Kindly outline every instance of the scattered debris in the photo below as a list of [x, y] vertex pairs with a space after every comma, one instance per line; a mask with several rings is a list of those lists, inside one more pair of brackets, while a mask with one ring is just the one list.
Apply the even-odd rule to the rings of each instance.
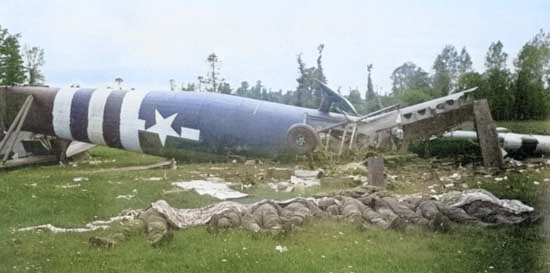
[[135, 198], [135, 194], [137, 193], [137, 189], [133, 189], [132, 193], [134, 194], [119, 195], [115, 198], [118, 199], [124, 199], [129, 200]]
[[166, 178], [162, 177], [150, 177], [148, 178], [144, 178], [141, 180], [148, 181], [162, 181]]
[[[150, 208], [144, 211], [138, 210], [123, 213], [106, 221], [94, 221], [81, 228], [59, 228], [49, 224], [19, 229], [17, 231], [46, 230], [54, 232], [84, 232], [108, 228], [113, 222], [118, 221], [123, 225], [139, 226], [136, 230], [146, 231], [148, 243], [155, 244], [171, 237], [171, 230], [206, 224], [209, 231], [230, 228], [241, 228], [254, 232], [268, 232], [275, 234], [302, 224], [307, 217], [331, 218], [336, 217], [358, 222], [365, 226], [374, 226], [385, 229], [403, 229], [412, 224], [439, 231], [447, 231], [453, 224], [512, 224], [519, 223], [531, 216], [534, 209], [517, 200], [499, 199], [486, 190], [476, 189], [450, 192], [431, 196], [426, 194], [396, 195], [362, 183], [364, 185], [332, 194], [320, 195], [308, 198], [295, 198], [283, 201], [265, 200], [250, 204], [244, 204], [233, 201], [224, 201], [200, 208], [188, 209], [173, 208], [165, 200], [159, 200], [151, 204]], [[165, 193], [194, 190], [199, 194], [208, 194], [222, 200], [245, 197], [247, 194], [231, 189], [231, 183], [209, 173], [204, 180], [196, 180], [172, 183], [176, 188]], [[319, 185], [320, 179], [324, 174], [324, 170], [297, 170], [282, 168], [271, 168], [266, 170], [266, 176], [289, 177], [283, 182], [272, 184], [278, 186], [277, 190], [283, 190], [284, 183], [288, 183], [288, 189], [292, 190], [299, 185], [306, 186]], [[421, 181], [432, 180], [436, 183], [428, 187], [434, 194], [439, 189], [452, 187], [467, 175], [466, 172], [446, 167], [445, 171], [417, 174]], [[96, 247], [115, 247], [117, 239], [109, 238], [91, 237], [89, 244]], [[486, 173], [485, 178], [500, 181], [508, 178], [500, 172], [499, 176]], [[406, 175], [385, 175], [391, 181], [407, 180]], [[134, 189], [131, 194], [117, 196], [117, 198], [131, 200], [138, 191]], [[65, 184], [63, 188], [79, 187], [81, 184]], [[72, 181], [87, 181], [86, 177], [77, 177]], [[277, 251], [283, 252], [287, 250], [283, 245]], [[550, 182], [550, 178], [545, 178], [543, 182]], [[543, 184], [535, 180], [534, 184]], [[37, 186], [34, 182], [28, 186]], [[358, 176], [361, 181], [365, 176]]]
[[134, 198], [136, 196], [134, 195], [119, 195], [115, 198], [118, 199], [124, 199], [129, 200]]
[[224, 180], [216, 177], [212, 177], [205, 180], [195, 180], [184, 182], [175, 182], [171, 184], [174, 185], [185, 190], [192, 190], [196, 191], [199, 195], [210, 195], [221, 200], [240, 198], [248, 196], [247, 194], [239, 192], [234, 190], [229, 187], [232, 183], [224, 181]]
[[85, 227], [79, 228], [62, 228], [56, 227], [50, 224], [40, 225], [17, 229], [17, 231], [32, 231], [36, 230], [41, 231], [49, 231], [54, 233], [75, 232], [88, 232], [97, 230], [101, 229], [105, 229], [109, 228], [112, 223], [114, 222], [131, 220], [136, 218], [140, 211], [136, 210], [134, 211], [130, 211], [126, 212], [122, 215], [114, 217], [112, 217], [108, 220], [101, 220], [95, 221], [88, 223]]
[[60, 188], [67, 189], [79, 187], [82, 185], [80, 184], [64, 184], [66, 185], [57, 186]]
[[[302, 170], [298, 169], [292, 171], [292, 174], [289, 179], [281, 182], [271, 183], [267, 183], [271, 188], [277, 191], [283, 191], [290, 192], [296, 189], [302, 189], [307, 187], [316, 186], [320, 186], [320, 178], [323, 177], [324, 173], [323, 169], [311, 170]], [[290, 169], [279, 169], [278, 172], [288, 172]]]
[[285, 246], [277, 245], [275, 248], [275, 250], [281, 252], [281, 253], [284, 252], [288, 251], [288, 248]]
[[[469, 204], [476, 202], [485, 202], [490, 203], [496, 206], [501, 210], [518, 215], [525, 213], [533, 212], [534, 208], [531, 207], [524, 204], [518, 200], [500, 199], [495, 196], [491, 193], [486, 190], [482, 189], [473, 189], [467, 190], [461, 192], [455, 191], [435, 196], [433, 197], [437, 200], [441, 201], [442, 203], [450, 205], [452, 207], [463, 207]], [[495, 213], [494, 211], [490, 213]]]
[[353, 162], [342, 165], [337, 167], [337, 171], [345, 172], [346, 171], [355, 171], [359, 170], [361, 173], [365, 173], [367, 172], [367, 168], [365, 165], [365, 163], [366, 161], [362, 162]]

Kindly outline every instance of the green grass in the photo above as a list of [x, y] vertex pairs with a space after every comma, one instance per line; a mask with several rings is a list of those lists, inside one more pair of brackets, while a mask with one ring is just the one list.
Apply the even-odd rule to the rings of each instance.
[[513, 122], [497, 122], [497, 126], [508, 128], [510, 130], [515, 133], [532, 134], [550, 135], [550, 123], [549, 119], [544, 121], [535, 121]]
[[[13, 233], [2, 246], [9, 258], [2, 263], [2, 272], [235, 272], [486, 272], [536, 272], [540, 263], [532, 251], [524, 252], [526, 248], [517, 248], [532, 242], [524, 242], [525, 236], [517, 237], [517, 233], [525, 233], [524, 227], [500, 227], [489, 231], [469, 228], [459, 229], [451, 234], [433, 233], [414, 228], [401, 232], [372, 229], [361, 230], [356, 224], [312, 221], [301, 228], [284, 235], [275, 236], [239, 231], [224, 231], [212, 234], [202, 227], [192, 228], [176, 232], [172, 241], [159, 247], [151, 247], [139, 236], [120, 243], [114, 248], [101, 249], [88, 247], [87, 240], [91, 235], [104, 235], [106, 231], [80, 234], [60, 234], [25, 232]], [[286, 247], [288, 251], [278, 252], [276, 246]]]
[[[226, 230], [210, 234], [204, 226], [175, 231], [173, 241], [156, 247], [150, 246], [142, 235], [133, 236], [111, 248], [91, 248], [87, 240], [93, 236], [108, 237], [113, 231], [109, 230], [80, 233], [17, 232], [13, 229], [49, 223], [59, 227], [80, 227], [91, 221], [113, 217], [125, 209], [146, 209], [151, 202], [162, 199], [179, 208], [200, 207], [217, 201], [213, 198], [188, 192], [171, 194], [162, 193], [173, 188], [171, 182], [202, 178], [206, 176], [232, 177], [238, 182], [260, 185], [250, 189], [249, 193], [266, 198], [284, 199], [298, 195], [307, 196], [321, 192], [338, 190], [353, 185], [330, 183], [301, 192], [276, 193], [266, 188], [262, 177], [243, 164], [180, 164], [176, 170], [158, 169], [135, 171], [117, 171], [110, 168], [149, 164], [166, 159], [101, 147], [90, 150], [91, 162], [62, 166], [33, 166], [0, 172], [0, 272], [254, 272], [544, 272], [543, 239], [539, 232], [540, 222], [530, 221], [519, 225], [490, 227], [458, 226], [447, 233], [432, 232], [413, 227], [401, 232], [368, 228], [343, 220], [330, 221], [311, 219], [303, 226], [286, 233], [272, 235], [235, 230]], [[469, 177], [464, 182], [486, 188], [503, 198], [517, 198], [529, 204], [534, 205], [536, 188], [532, 182], [550, 176], [547, 169], [539, 173], [511, 174], [506, 182], [496, 183], [493, 178]], [[416, 159], [387, 168], [405, 169], [429, 165]], [[115, 198], [125, 194], [134, 194], [135, 198], [128, 200]], [[266, 161], [260, 168], [281, 165]], [[278, 252], [275, 246], [285, 246], [289, 251]], [[293, 162], [290, 166], [298, 164], [308, 165], [312, 162]]]

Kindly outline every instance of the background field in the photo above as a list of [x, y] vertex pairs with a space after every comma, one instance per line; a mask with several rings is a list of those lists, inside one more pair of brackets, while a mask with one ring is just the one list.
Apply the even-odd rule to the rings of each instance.
[[[305, 225], [286, 233], [274, 235], [232, 230], [210, 233], [203, 226], [176, 231], [170, 242], [154, 247], [149, 245], [140, 233], [118, 243], [115, 248], [99, 248], [90, 246], [88, 239], [94, 236], [110, 236], [112, 230], [81, 233], [21, 232], [15, 230], [19, 228], [45, 224], [51, 224], [60, 227], [81, 227], [91, 221], [113, 217], [125, 209], [146, 209], [151, 202], [162, 199], [179, 208], [201, 207], [218, 200], [190, 192], [164, 193], [173, 188], [172, 182], [215, 176], [234, 182], [255, 185], [245, 191], [259, 198], [285, 199], [293, 196], [335, 191], [357, 185], [352, 180], [341, 178], [351, 174], [361, 174], [360, 169], [339, 171], [340, 166], [357, 161], [358, 157], [351, 156], [341, 161], [317, 161], [305, 158], [296, 158], [282, 162], [263, 160], [253, 165], [238, 163], [222, 163], [182, 164], [176, 169], [156, 169], [136, 171], [126, 171], [116, 168], [156, 163], [166, 159], [96, 146], [90, 153], [88, 161], [61, 166], [33, 166], [0, 172], [0, 272], [263, 272], [548, 272], [548, 261], [544, 237], [541, 232], [542, 218], [536, 217], [518, 225], [485, 227], [457, 226], [445, 234], [412, 227], [402, 231], [381, 230], [376, 228], [365, 228], [345, 220], [323, 221], [311, 218]], [[537, 197], [548, 185], [549, 169], [531, 165], [527, 172], [512, 172], [502, 173], [509, 179], [497, 182], [492, 178], [476, 175], [464, 176], [460, 182], [470, 186], [486, 188], [501, 198], [515, 198], [538, 208]], [[410, 154], [387, 155], [387, 172], [399, 178], [389, 184], [390, 191], [399, 193], [426, 192], [433, 181], [420, 180], [421, 174], [435, 170], [442, 174], [450, 174], [458, 170], [433, 159], [422, 159]], [[313, 167], [324, 167], [327, 177], [320, 187], [289, 193], [277, 193], [267, 188], [263, 171], [270, 167], [308, 168]], [[136, 196], [128, 200], [115, 197], [130, 194]], [[276, 251], [277, 246], [286, 247], [287, 251]]]

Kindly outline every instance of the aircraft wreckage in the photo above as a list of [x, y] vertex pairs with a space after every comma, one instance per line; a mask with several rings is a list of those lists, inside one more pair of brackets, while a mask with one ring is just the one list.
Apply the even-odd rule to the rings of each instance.
[[[518, 159], [522, 159], [531, 156], [550, 155], [550, 136], [533, 134], [521, 134], [510, 132], [507, 128], [497, 127], [497, 132], [499, 140], [503, 148], [510, 156]], [[444, 133], [443, 136], [448, 137], [477, 139], [477, 135], [475, 131], [458, 130]]]
[[[54, 145], [50, 148], [58, 151], [58, 159], [73, 154], [71, 148], [80, 142], [107, 146], [156, 155], [166, 155], [168, 151], [175, 149], [191, 150], [210, 153], [223, 153], [229, 150], [284, 152], [303, 154], [318, 148], [341, 151], [360, 143], [374, 145], [381, 142], [380, 133], [387, 132], [402, 139], [401, 149], [406, 149], [411, 141], [446, 131], [467, 120], [475, 120], [477, 127], [482, 149], [491, 151], [484, 153], [484, 164], [490, 166], [500, 165], [502, 160], [495, 130], [486, 101], [468, 101], [466, 95], [476, 89], [471, 89], [403, 108], [391, 107], [360, 117], [351, 102], [318, 81], [323, 93], [320, 109], [312, 109], [217, 93], [158, 91], [142, 92], [107, 89], [27, 87], [8, 87], [3, 90], [9, 96], [15, 96], [26, 100], [0, 145], [0, 152], [5, 166], [9, 165], [8, 158], [21, 131], [41, 134], [72, 142], [68, 149], [66, 145]], [[85, 144], [83, 149], [91, 147]]]

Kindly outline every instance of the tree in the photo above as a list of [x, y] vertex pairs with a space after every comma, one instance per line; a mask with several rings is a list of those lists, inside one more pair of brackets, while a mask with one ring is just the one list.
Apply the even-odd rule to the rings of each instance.
[[487, 53], [486, 58], [485, 65], [487, 69], [483, 76], [484, 80], [483, 86], [480, 86], [480, 90], [476, 91], [478, 97], [482, 97], [487, 98], [491, 111], [492, 115], [495, 120], [509, 120], [513, 119], [514, 112], [515, 98], [511, 88], [511, 74], [506, 65], [508, 54], [503, 51], [503, 44], [499, 41], [491, 44]]
[[185, 87], [182, 83], [182, 87], [181, 90], [184, 91], [196, 91], [196, 88], [195, 83], [187, 83], [187, 84]]
[[211, 69], [210, 74], [210, 78], [209, 78], [212, 85], [212, 91], [210, 92], [217, 92], [217, 84], [219, 72], [220, 67], [219, 69], [218, 62], [219, 60], [216, 54], [212, 52], [212, 54], [208, 56], [207, 60], [210, 64]]
[[436, 58], [433, 67], [435, 71], [432, 82], [433, 87], [440, 91], [440, 96], [446, 95], [456, 89], [458, 82], [459, 76], [464, 73], [472, 71], [472, 60], [464, 47], [459, 55], [455, 47], [451, 45], [446, 45], [440, 54]]
[[533, 39], [525, 44], [519, 53], [517, 58], [514, 62], [516, 69], [515, 82], [513, 88], [515, 100], [515, 119], [521, 120], [536, 119], [545, 119], [549, 117], [550, 111], [550, 89], [549, 85], [550, 77], [550, 33], [545, 33], [541, 30]]
[[206, 77], [199, 76], [198, 79], [200, 83], [206, 85], [206, 91], [211, 92], [220, 92], [220, 87], [222, 87], [224, 83], [224, 79], [220, 75], [221, 66], [221, 62], [216, 54], [213, 53], [208, 56], [207, 61], [210, 67]]
[[[0, 86], [9, 86], [23, 83], [25, 79], [25, 72], [22, 58], [20, 54], [20, 48], [18, 39], [20, 36], [19, 34], [13, 35], [9, 34], [8, 29], [3, 29], [0, 25]], [[0, 92], [0, 136], [7, 127], [9, 118], [7, 117], [13, 112], [17, 113], [17, 111], [12, 104], [8, 102], [4, 92]]]
[[365, 96], [365, 100], [367, 101], [371, 101], [376, 99], [376, 94], [373, 87], [371, 76], [371, 70], [373, 66], [374, 65], [371, 64], [367, 65], [368, 77], [367, 86], [367, 90]]
[[471, 58], [465, 47], [463, 47], [457, 61], [457, 73], [458, 73], [456, 81], [457, 83], [459, 78], [461, 74], [468, 73], [473, 71], [472, 67], [473, 63], [472, 64]]
[[345, 96], [348, 100], [355, 108], [359, 114], [364, 115], [362, 114], [366, 114], [369, 109], [367, 109], [367, 101], [362, 99], [361, 97], [361, 93], [359, 90], [355, 89], [350, 89], [349, 91], [349, 95]]
[[349, 102], [353, 104], [355, 106], [360, 105], [362, 102], [361, 95], [359, 91], [355, 89], [350, 90], [350, 91], [348, 96], [346, 96]]
[[273, 102], [280, 103], [284, 103], [284, 96], [282, 90], [279, 90], [275, 92], [270, 89], [268, 93], [267, 91], [267, 100]]
[[318, 107], [321, 99], [321, 88], [314, 82], [317, 80], [323, 83], [326, 83], [326, 78], [323, 71], [322, 64], [322, 52], [324, 48], [324, 44], [320, 44], [317, 48], [318, 52], [317, 67], [312, 67], [306, 68], [306, 64], [302, 61], [302, 54], [299, 54], [297, 59], [298, 63], [298, 68], [301, 76], [297, 79], [298, 85], [296, 92], [296, 100], [295, 105], [300, 106], [313, 108]]
[[402, 65], [393, 71], [392, 75], [390, 77], [393, 83], [392, 90], [392, 95], [397, 96], [401, 95], [407, 91], [412, 90], [416, 90], [425, 89], [430, 87], [430, 81], [428, 73], [421, 68], [416, 66], [413, 62], [407, 62]]
[[123, 79], [119, 77], [118, 76], [115, 80], [115, 81], [117, 84], [120, 90], [122, 89], [121, 84], [123, 81]]
[[493, 42], [490, 46], [486, 56], [485, 67], [486, 65], [487, 70], [496, 69], [501, 70], [505, 70], [506, 68], [506, 63], [508, 55], [507, 53], [503, 52], [503, 44], [499, 41], [495, 43]]
[[470, 89], [471, 88], [478, 87], [478, 89], [474, 94], [476, 98], [488, 98], [483, 91], [483, 90], [487, 90], [487, 82], [483, 75], [476, 72], [469, 72], [461, 75], [458, 82], [457, 87], [457, 89], [462, 90]]
[[326, 78], [323, 72], [322, 63], [322, 52], [324, 48], [324, 44], [320, 44], [317, 48], [318, 52], [317, 63], [317, 70], [318, 74], [315, 75], [319, 81], [323, 82], [321, 83], [326, 83]]
[[20, 47], [18, 39], [21, 36], [18, 34], [14, 35], [10, 35], [7, 30], [0, 28], [0, 85], [8, 86], [18, 84], [22, 84], [25, 80], [25, 69], [23, 65], [23, 61], [20, 52]]
[[44, 60], [44, 50], [40, 48], [35, 46], [30, 48], [26, 46], [24, 48], [26, 60], [27, 82], [30, 85], [42, 85], [45, 78], [41, 71], [40, 72], [40, 67], [44, 65], [45, 61]]
[[246, 97], [248, 93], [249, 83], [247, 81], [243, 81], [242, 83], [241, 81], [241, 85], [236, 91], [236, 95]]
[[261, 80], [258, 80], [255, 86], [253, 86], [248, 90], [247, 97], [258, 99], [262, 99], [264, 96], [265, 91], [266, 93], [266, 89], [264, 88], [262, 83]]
[[219, 84], [218, 89], [219, 93], [226, 94], [231, 94], [232, 90], [229, 83], [223, 82]]
[[393, 82], [392, 91], [392, 96], [396, 98], [401, 103], [407, 105], [419, 103], [439, 96], [439, 92], [435, 89], [431, 88], [429, 74], [422, 69], [411, 62], [407, 62], [393, 71], [391, 78]]
[[[306, 70], [305, 64], [302, 60], [302, 56], [301, 52], [298, 56], [297, 60], [298, 64], [298, 69], [300, 73], [300, 77], [297, 79], [298, 85], [296, 92], [296, 105], [298, 106], [302, 106], [304, 105], [307, 98], [311, 93], [309, 89], [308, 88], [308, 84], [309, 80], [307, 75], [312, 73], [307, 69]], [[308, 93], [309, 90], [309, 95]]]

